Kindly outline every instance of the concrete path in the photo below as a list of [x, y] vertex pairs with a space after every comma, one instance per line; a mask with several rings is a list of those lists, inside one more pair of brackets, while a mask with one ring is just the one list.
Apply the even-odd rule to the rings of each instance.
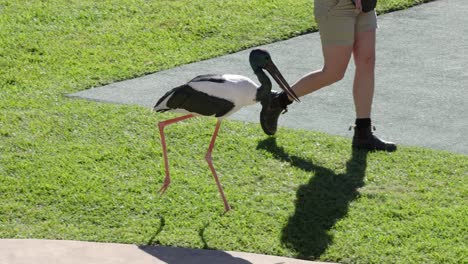
[[[414, 145], [468, 154], [468, 141], [466, 137], [468, 129], [468, 30], [468, 6], [465, 0], [438, 0], [406, 10], [379, 16], [379, 24], [377, 44], [376, 90], [373, 112], [373, 120], [378, 129], [376, 134], [403, 145]], [[184, 83], [199, 74], [214, 73], [233, 73], [245, 75], [256, 81], [248, 62], [249, 49], [237, 53], [183, 66], [134, 79], [76, 93], [71, 96], [113, 103], [135, 104], [150, 107], [168, 90]], [[354, 66], [351, 62], [347, 74], [342, 81], [302, 98], [302, 103], [292, 105], [289, 112], [280, 118], [280, 125], [284, 126], [325, 132], [330, 134], [351, 137], [352, 133], [347, 130], [354, 121], [354, 107], [352, 99], [352, 85]], [[320, 41], [318, 33], [312, 33], [261, 47], [270, 51], [274, 60], [288, 81], [292, 83], [308, 72], [322, 67], [322, 59]], [[233, 119], [259, 123], [260, 104], [245, 108], [231, 117]]]
[[121, 244], [69, 241], [47, 240], [21, 240], [8, 239], [4, 240], [0, 240], [0, 264], [131, 264], [161, 264], [165, 263], [172, 264], [276, 264], [307, 264], [322, 263], [289, 258], [237, 252], [178, 248], [157, 246], [140, 246]]

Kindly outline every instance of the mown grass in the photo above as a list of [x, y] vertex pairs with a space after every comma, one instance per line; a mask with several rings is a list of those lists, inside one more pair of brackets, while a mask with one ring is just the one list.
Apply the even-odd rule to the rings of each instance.
[[[466, 263], [466, 181], [468, 162], [467, 156], [418, 148], [401, 148], [396, 154], [351, 152], [349, 140], [308, 131], [281, 129], [276, 139], [263, 136], [258, 124], [224, 121], [214, 156], [214, 161], [234, 211], [223, 216], [222, 204], [203, 158], [215, 121], [208, 119], [192, 120], [167, 128], [173, 183], [163, 198], [157, 194], [164, 172], [158, 135], [154, 124], [173, 115], [157, 115], [142, 107], [104, 104], [66, 98], [65, 94], [266, 43], [315, 30], [311, 1], [129, 1], [0, 1], [0, 238], [46, 238], [165, 245], [245, 251], [342, 262], [387, 263]], [[383, 1], [379, 2], [379, 13], [407, 7], [422, 1], [405, 0]]]

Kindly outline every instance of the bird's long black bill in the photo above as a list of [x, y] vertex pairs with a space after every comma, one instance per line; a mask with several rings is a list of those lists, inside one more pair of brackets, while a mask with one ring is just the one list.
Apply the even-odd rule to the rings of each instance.
[[291, 97], [295, 100], [295, 101], [300, 102], [299, 98], [291, 88], [287, 81], [284, 78], [273, 62], [272, 62], [268, 64], [266, 68], [272, 77], [273, 77], [280, 87], [283, 90]]

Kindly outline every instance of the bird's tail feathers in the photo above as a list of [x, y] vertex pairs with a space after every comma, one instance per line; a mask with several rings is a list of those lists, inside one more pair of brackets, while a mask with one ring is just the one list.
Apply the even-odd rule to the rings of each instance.
[[178, 87], [173, 89], [172, 89], [159, 99], [153, 108], [154, 111], [159, 112], [164, 112], [170, 110], [169, 106], [168, 108], [167, 106], [167, 102], [170, 97], [171, 93], [172, 95]]

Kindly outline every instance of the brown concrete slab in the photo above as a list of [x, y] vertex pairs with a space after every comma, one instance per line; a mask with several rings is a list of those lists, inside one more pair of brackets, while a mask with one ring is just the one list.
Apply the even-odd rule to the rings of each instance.
[[323, 263], [290, 258], [257, 254], [249, 253], [226, 251], [209, 250], [180, 248], [159, 246], [141, 246], [126, 244], [104, 243], [60, 240], [17, 239], [4, 239], [0, 241], [0, 263], [5, 264], [53, 264], [57, 263], [78, 264], [159, 264], [167, 263], [172, 264], [276, 264], [304, 264]]

